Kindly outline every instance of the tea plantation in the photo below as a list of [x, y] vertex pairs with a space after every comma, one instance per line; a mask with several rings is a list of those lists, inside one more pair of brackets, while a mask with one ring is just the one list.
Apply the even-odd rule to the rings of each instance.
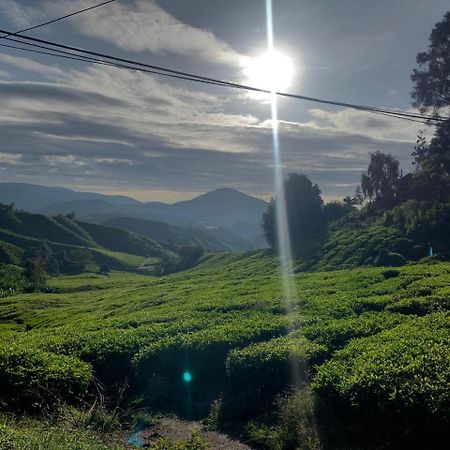
[[[97, 435], [92, 423], [69, 427], [66, 411], [81, 415], [104, 407], [110, 432], [131, 425], [134, 410], [174, 413], [188, 419], [206, 418], [207, 425], [237, 433], [252, 446], [271, 449], [426, 448], [445, 448], [450, 419], [450, 263], [418, 264], [394, 268], [370, 268], [295, 274], [297, 298], [293, 309], [287, 315], [276, 259], [263, 253], [208, 255], [197, 268], [163, 277], [114, 272], [109, 276], [86, 274], [49, 279], [47, 291], [0, 297], [0, 404], [0, 448], [125, 448], [122, 441], [107, 441]], [[67, 433], [67, 447], [57, 444]], [[54, 421], [45, 429], [42, 420]]]

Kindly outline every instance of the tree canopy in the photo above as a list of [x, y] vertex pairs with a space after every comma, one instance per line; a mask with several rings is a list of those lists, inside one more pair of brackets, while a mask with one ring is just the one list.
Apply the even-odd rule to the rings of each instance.
[[[320, 225], [323, 219], [322, 200], [317, 184], [313, 184], [307, 176], [299, 174], [289, 174], [285, 180], [283, 187], [285, 196], [288, 225], [291, 241], [294, 243], [299, 242], [309, 237], [311, 233]], [[276, 248], [276, 234], [277, 230], [276, 217], [276, 203], [278, 199], [271, 201], [263, 218], [263, 229], [267, 240], [272, 248]]]
[[361, 181], [361, 188], [365, 197], [375, 201], [379, 206], [388, 207], [394, 205], [398, 195], [399, 175], [399, 162], [391, 155], [378, 151], [370, 154], [370, 161], [367, 172], [362, 174]]
[[414, 84], [412, 95], [414, 106], [425, 112], [430, 110], [435, 114], [441, 108], [450, 106], [450, 11], [444, 15], [443, 20], [435, 25], [430, 36], [428, 50], [425, 52], [418, 53], [416, 60], [419, 68], [414, 69], [411, 78]]

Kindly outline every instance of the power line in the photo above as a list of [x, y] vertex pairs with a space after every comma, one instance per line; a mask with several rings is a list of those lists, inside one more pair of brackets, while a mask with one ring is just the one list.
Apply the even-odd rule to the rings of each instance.
[[[84, 56], [77, 56], [73, 53], [60, 50], [53, 50], [48, 47], [33, 44], [33, 46], [52, 51], [35, 50], [31, 48], [26, 48], [4, 44], [0, 44], [0, 46], [32, 53], [58, 57], [73, 60], [86, 62], [94, 64], [108, 66], [117, 68], [147, 73], [159, 75], [165, 75], [173, 78], [194, 81], [197, 79], [192, 79], [171, 74], [165, 74], [157, 71], [134, 67], [122, 64], [108, 62], [90, 57]], [[372, 111], [371, 113], [385, 116], [397, 118], [417, 123], [426, 124], [427, 122], [417, 119], [403, 117], [376, 111]], [[14, 39], [8, 39], [12, 41], [21, 43], [21, 41]], [[221, 85], [220, 83], [216, 83], [216, 85]]]
[[[34, 50], [31, 48], [26, 48], [4, 44], [0, 44], [1, 47], [4, 47], [43, 55], [54, 56], [67, 59], [88, 62], [94, 64], [107, 66], [152, 74], [163, 75], [173, 78], [194, 81], [199, 81], [197, 80], [170, 74], [165, 74], [155, 70], [144, 69], [116, 63], [109, 62], [94, 58], [85, 56], [77, 55], [76, 54], [59, 50], [54, 50], [44, 46], [33, 45], [35, 47], [46, 49], [51, 51]], [[18, 40], [7, 39], [17, 42], [22, 42]], [[222, 85], [219, 83], [211, 83], [208, 84]], [[29, 45], [33, 44], [26, 44]]]
[[28, 31], [32, 30], [48, 25], [52, 24], [70, 17], [86, 12], [117, 1], [118, 0], [109, 0], [101, 3], [90, 6], [73, 12], [57, 18], [26, 28], [17, 31], [13, 33], [12, 32], [8, 32], [2, 36], [0, 36], [0, 40], [9, 37], [7, 36], [16, 35]]
[[[79, 58], [81, 53], [84, 59], [86, 54], [96, 57], [90, 59], [86, 62], [105, 63], [104, 59], [112, 61], [116, 61], [112, 65], [133, 70], [138, 70], [149, 72], [147, 69], [151, 69], [150, 73], [197, 82], [241, 89], [249, 91], [271, 94], [272, 92], [268, 90], [231, 82], [225, 81], [190, 73], [153, 65], [88, 50], [28, 36], [20, 35], [16, 33], [0, 29], [0, 32], [5, 33], [10, 36], [15, 36], [21, 39], [14, 41], [31, 46], [38, 46], [33, 42], [38, 42], [45, 45], [47, 49], [56, 52], [62, 52], [58, 49], [64, 49], [64, 53], [69, 53], [76, 52], [75, 57]], [[398, 110], [391, 110], [323, 99], [301, 95], [281, 92], [275, 92], [276, 95], [284, 97], [325, 104], [344, 107], [399, 118], [418, 119], [422, 122], [428, 121], [441, 122], [448, 120], [446, 117], [437, 117]], [[12, 38], [4, 37], [8, 40], [12, 40]], [[146, 67], [146, 71], [141, 69]]]

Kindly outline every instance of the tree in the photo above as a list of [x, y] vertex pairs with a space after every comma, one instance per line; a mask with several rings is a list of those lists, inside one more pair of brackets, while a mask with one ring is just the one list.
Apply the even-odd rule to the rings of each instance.
[[435, 133], [428, 146], [424, 145], [420, 159], [418, 161], [419, 165], [418, 178], [423, 180], [421, 184], [426, 186], [426, 191], [428, 195], [428, 199], [435, 199], [442, 200], [446, 198], [450, 195], [450, 120], [448, 120], [437, 128]]
[[347, 195], [343, 200], [343, 204], [348, 208], [351, 208], [353, 205], [353, 200], [351, 196]]
[[[300, 242], [309, 238], [312, 232], [316, 230], [323, 223], [322, 204], [322, 199], [320, 195], [320, 190], [317, 185], [312, 183], [306, 175], [294, 174], [289, 174], [285, 180], [283, 186], [285, 197], [288, 226], [290, 237], [293, 243]], [[276, 248], [277, 225], [276, 220], [276, 208], [278, 199], [272, 199], [263, 217], [263, 229], [266, 239], [272, 248]]]
[[443, 20], [435, 25], [430, 36], [428, 50], [418, 54], [416, 59], [419, 67], [413, 70], [411, 77], [414, 84], [414, 88], [411, 94], [413, 99], [413, 105], [418, 108], [423, 112], [431, 111], [436, 115], [441, 108], [450, 106], [450, 11], [444, 15]]
[[416, 171], [420, 170], [423, 162], [427, 156], [428, 148], [426, 138], [423, 130], [420, 130], [417, 136], [416, 144], [411, 155], [413, 156], [413, 163], [412, 163], [415, 167]]
[[326, 204], [323, 207], [323, 216], [325, 223], [329, 223], [342, 217], [346, 215], [353, 207], [350, 203], [350, 205], [344, 202], [342, 203], [334, 201]]
[[34, 289], [39, 289], [43, 287], [46, 282], [45, 261], [42, 257], [38, 257], [35, 259], [29, 259], [26, 261], [23, 273]]
[[[418, 68], [414, 70], [411, 78], [414, 84], [414, 88], [412, 94], [413, 104], [423, 112], [431, 111], [436, 116], [442, 108], [450, 108], [450, 11], [444, 15], [443, 20], [435, 25], [430, 35], [428, 50], [417, 55]], [[418, 136], [416, 145], [412, 154], [414, 158], [415, 172], [408, 189], [414, 198], [430, 199], [435, 198], [439, 200], [450, 196], [450, 119], [437, 126], [435, 134], [428, 146], [422, 131]]]
[[370, 161], [367, 172], [362, 174], [361, 181], [361, 186], [364, 197], [375, 201], [379, 206], [386, 207], [392, 206], [396, 203], [397, 199], [399, 180], [399, 162], [392, 155], [382, 153], [378, 151], [370, 154]]
[[426, 159], [423, 164], [425, 168], [429, 168], [442, 177], [450, 177], [450, 119], [437, 127], [435, 134], [430, 143]]
[[355, 189], [355, 193], [353, 198], [352, 199], [352, 204], [354, 205], [361, 206], [364, 202], [364, 197], [361, 186], [359, 185], [357, 185]]
[[87, 248], [80, 249], [76, 249], [71, 251], [69, 257], [75, 264], [79, 266], [80, 270], [81, 271], [85, 271], [92, 262], [92, 252]]
[[110, 273], [110, 269], [108, 265], [104, 264], [102, 265], [101, 265], [99, 269], [99, 273], [102, 275], [108, 276]]

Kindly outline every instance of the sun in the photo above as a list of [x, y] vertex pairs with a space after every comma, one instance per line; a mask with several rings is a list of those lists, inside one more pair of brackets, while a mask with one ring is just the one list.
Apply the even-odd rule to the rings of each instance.
[[265, 53], [257, 57], [249, 58], [246, 62], [243, 72], [246, 78], [246, 83], [251, 86], [261, 89], [280, 92], [285, 90], [291, 86], [294, 74], [294, 67], [291, 59], [285, 54], [274, 51]]

